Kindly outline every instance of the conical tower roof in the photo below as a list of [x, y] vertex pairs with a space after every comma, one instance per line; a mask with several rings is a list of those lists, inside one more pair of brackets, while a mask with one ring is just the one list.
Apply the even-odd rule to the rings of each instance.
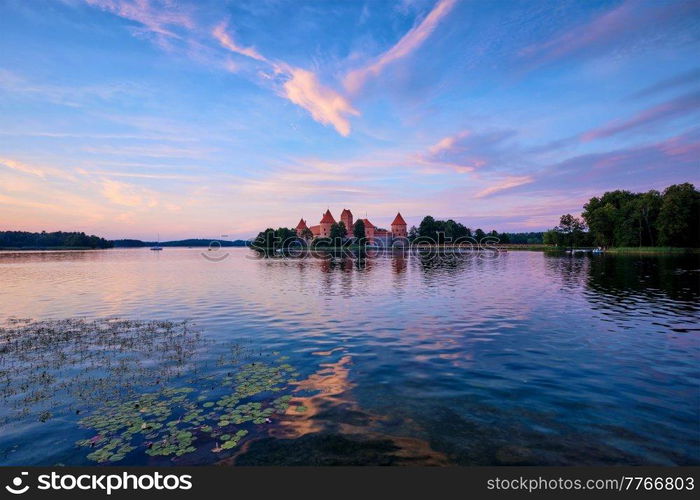
[[407, 225], [407, 224], [399, 212], [392, 223], [391, 224], [392, 226], [397, 225]]
[[365, 228], [376, 228], [376, 226], [371, 223], [367, 218], [365, 218], [360, 220], [364, 221], [363, 222], [365, 226]]

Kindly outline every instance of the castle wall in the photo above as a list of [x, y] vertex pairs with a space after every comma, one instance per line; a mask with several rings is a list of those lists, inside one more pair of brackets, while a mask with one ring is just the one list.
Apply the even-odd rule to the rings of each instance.
[[319, 236], [322, 237], [330, 237], [330, 234], [332, 223], [321, 223], [319, 226], [320, 232]]

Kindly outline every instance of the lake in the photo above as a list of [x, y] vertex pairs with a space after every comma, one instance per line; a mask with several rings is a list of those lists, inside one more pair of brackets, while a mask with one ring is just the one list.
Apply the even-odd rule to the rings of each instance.
[[57, 252], [0, 252], [0, 465], [166, 464], [305, 465], [359, 464], [498, 465], [700, 464], [700, 256], [565, 255], [514, 251], [487, 256], [429, 256], [396, 254], [364, 259], [260, 259], [249, 249], [166, 248], [162, 253], [141, 249]]

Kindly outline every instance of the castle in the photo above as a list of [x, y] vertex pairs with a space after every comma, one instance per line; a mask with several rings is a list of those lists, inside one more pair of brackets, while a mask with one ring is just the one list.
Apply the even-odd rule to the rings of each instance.
[[[395, 240], [402, 239], [406, 239], [408, 235], [407, 228], [407, 224], [399, 212], [391, 224], [391, 232], [377, 227], [366, 218], [360, 219], [364, 222], [366, 240], [371, 243], [389, 245]], [[303, 217], [296, 226], [296, 232], [299, 237], [304, 237], [303, 234], [308, 228], [314, 238], [325, 237], [330, 237], [332, 225], [336, 223], [336, 220], [328, 209], [322, 217], [318, 225], [308, 227]], [[353, 238], [354, 221], [352, 212], [348, 209], [344, 209], [341, 214], [340, 219], [344, 224], [349, 238]]]

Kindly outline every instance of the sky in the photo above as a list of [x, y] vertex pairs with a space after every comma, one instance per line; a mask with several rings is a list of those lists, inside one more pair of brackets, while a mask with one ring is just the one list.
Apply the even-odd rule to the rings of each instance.
[[399, 210], [411, 226], [427, 215], [458, 220], [475, 230], [538, 231], [555, 226], [561, 213], [579, 214], [588, 198], [613, 189], [644, 191], [682, 182], [700, 182], [700, 1], [400, 0], [396, 1], [202, 0], [0, 0], [0, 230], [77, 230], [112, 238], [248, 238], [267, 227], [294, 227], [301, 217], [315, 225], [328, 207], [337, 218], [344, 207], [386, 228]]

